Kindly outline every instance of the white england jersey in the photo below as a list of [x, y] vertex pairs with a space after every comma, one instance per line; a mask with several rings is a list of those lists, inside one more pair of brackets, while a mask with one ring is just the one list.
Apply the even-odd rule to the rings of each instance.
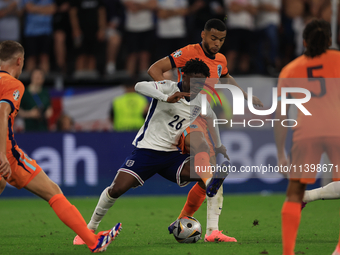
[[[136, 91], [142, 94], [153, 97], [145, 122], [139, 131], [132, 144], [138, 148], [152, 149], [159, 151], [174, 151], [178, 150], [177, 146], [181, 135], [186, 128], [190, 125], [190, 122], [194, 121], [201, 111], [201, 93], [193, 100], [189, 102], [185, 99], [181, 99], [176, 103], [170, 103], [166, 102], [168, 96], [172, 95], [176, 92], [180, 92], [181, 83], [165, 80], [166, 81], [154, 82], [140, 82], [135, 86]], [[212, 116], [212, 111], [209, 105], [208, 107], [207, 116]]]

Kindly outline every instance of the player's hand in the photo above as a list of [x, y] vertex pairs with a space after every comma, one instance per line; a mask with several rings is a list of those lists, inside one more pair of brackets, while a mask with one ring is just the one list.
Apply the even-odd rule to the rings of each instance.
[[10, 165], [5, 153], [0, 153], [0, 176], [8, 178], [11, 176], [11, 170]]
[[[283, 154], [279, 154], [277, 155], [278, 161], [278, 163], [277, 163], [280, 168], [280, 171], [285, 166], [289, 166], [290, 163], [289, 158], [288, 159], [284, 153]], [[286, 178], [290, 177], [288, 172], [280, 172], [282, 171], [278, 172], [280, 173]], [[281, 165], [282, 167], [282, 168], [280, 167]]]
[[175, 103], [179, 101], [181, 99], [186, 97], [190, 97], [190, 93], [186, 92], [175, 92], [174, 94], [168, 97], [167, 102], [170, 103]]
[[252, 99], [253, 105], [256, 106], [263, 107], [263, 104], [259, 98], [255, 96], [253, 96]]
[[230, 160], [230, 159], [226, 152], [227, 152], [226, 147], [223, 145], [222, 144], [219, 148], [215, 148], [215, 152], [216, 156], [220, 153], [226, 158], [229, 160]]

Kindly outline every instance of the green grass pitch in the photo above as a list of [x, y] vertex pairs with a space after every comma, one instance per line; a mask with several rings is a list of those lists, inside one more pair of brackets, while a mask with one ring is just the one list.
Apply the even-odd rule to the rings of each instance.
[[[133, 254], [144, 255], [177, 254], [181, 255], [208, 254], [251, 255], [260, 254], [281, 255], [281, 227], [280, 212], [284, 199], [283, 195], [262, 196], [258, 195], [231, 195], [225, 194], [223, 210], [220, 219], [220, 230], [228, 231], [228, 235], [235, 237], [239, 241], [235, 243], [206, 243], [202, 240], [194, 244], [181, 244], [176, 242], [173, 236], [168, 234], [167, 227], [178, 215], [185, 201], [186, 196], [124, 197], [120, 198], [104, 218], [98, 230], [108, 230], [118, 222], [122, 222], [122, 232], [108, 248], [105, 254]], [[72, 230], [63, 225], [46, 202], [40, 199], [8, 199], [0, 198], [0, 214], [1, 220], [0, 243], [0, 254], [4, 255], [37, 254], [58, 255], [81, 254], [90, 254], [89, 250], [83, 246], [73, 246], [72, 241], [75, 235]], [[295, 250], [296, 254], [317, 255], [331, 254], [337, 244], [339, 233], [339, 211], [338, 200], [332, 201], [319, 201], [308, 204], [302, 212], [302, 217]], [[69, 200], [79, 209], [88, 223], [98, 198], [73, 198]], [[206, 203], [193, 215], [201, 222], [204, 235], [206, 223]], [[254, 226], [254, 220], [258, 220], [259, 225]]]

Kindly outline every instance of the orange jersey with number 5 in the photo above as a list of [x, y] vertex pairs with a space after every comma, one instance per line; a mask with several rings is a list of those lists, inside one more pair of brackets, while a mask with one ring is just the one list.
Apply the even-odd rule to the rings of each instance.
[[[319, 56], [312, 58], [302, 55], [284, 67], [279, 76], [278, 91], [279, 98], [281, 98], [281, 87], [294, 87], [305, 88], [311, 92], [311, 99], [303, 105], [312, 115], [306, 115], [298, 109], [297, 124], [293, 129], [293, 141], [310, 138], [321, 137], [340, 137], [339, 127], [340, 123], [340, 51], [328, 50]], [[290, 97], [297, 98], [303, 98], [306, 96], [301, 93], [291, 93]]]

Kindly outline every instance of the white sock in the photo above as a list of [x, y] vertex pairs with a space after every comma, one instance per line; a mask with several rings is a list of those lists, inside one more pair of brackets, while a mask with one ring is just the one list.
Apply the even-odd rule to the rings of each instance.
[[208, 197], [207, 195], [207, 222], [206, 233], [209, 237], [214, 230], [218, 230], [220, 228], [218, 227], [219, 217], [222, 209], [223, 201], [223, 186], [221, 186], [217, 193], [214, 197]]
[[96, 207], [94, 211], [90, 221], [87, 226], [89, 229], [94, 230], [96, 231], [102, 219], [110, 208], [111, 208], [117, 199], [118, 198], [113, 198], [109, 196], [108, 191], [109, 187], [107, 187], [102, 193], [100, 197]]
[[305, 191], [304, 197], [303, 200], [305, 202], [310, 202], [322, 199], [323, 200], [336, 199], [340, 198], [340, 181], [336, 181], [338, 182], [333, 182], [323, 187], [311, 190]]

